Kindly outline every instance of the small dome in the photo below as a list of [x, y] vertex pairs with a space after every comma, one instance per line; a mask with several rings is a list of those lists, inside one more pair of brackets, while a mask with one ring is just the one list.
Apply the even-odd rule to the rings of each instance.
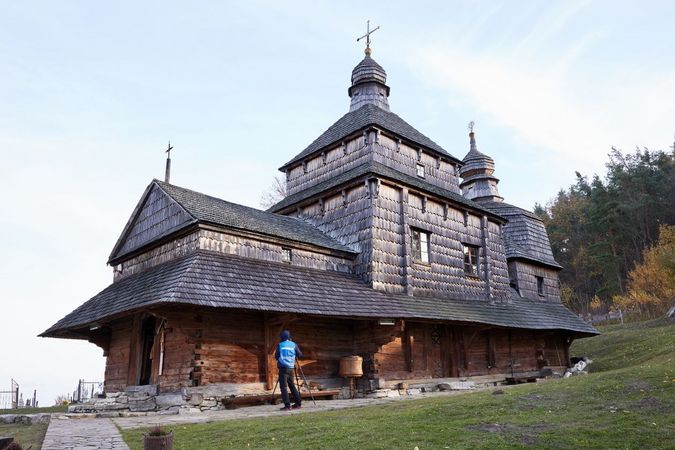
[[389, 112], [388, 97], [391, 89], [386, 85], [386, 72], [380, 65], [371, 58], [371, 50], [367, 47], [366, 55], [360, 63], [353, 69], [351, 79], [351, 85], [348, 89], [348, 93], [351, 99], [350, 107], [350, 111], [354, 111], [367, 104], [373, 104]]
[[499, 194], [497, 186], [499, 179], [494, 176], [495, 164], [492, 158], [478, 151], [475, 139], [475, 135], [473, 131], [469, 132], [470, 141], [470, 150], [462, 160], [463, 164], [458, 173], [463, 180], [460, 184], [464, 196], [475, 201], [494, 201], [501, 202], [503, 199]]
[[363, 60], [353, 69], [351, 78], [352, 86], [361, 83], [373, 81], [386, 84], [386, 71], [372, 58], [367, 53]]

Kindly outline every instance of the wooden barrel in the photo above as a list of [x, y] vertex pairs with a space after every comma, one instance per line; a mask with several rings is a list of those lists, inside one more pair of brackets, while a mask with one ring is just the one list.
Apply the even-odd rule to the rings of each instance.
[[363, 358], [359, 356], [347, 356], [340, 359], [339, 369], [339, 373], [341, 377], [361, 377], [363, 374], [362, 364], [363, 362]]

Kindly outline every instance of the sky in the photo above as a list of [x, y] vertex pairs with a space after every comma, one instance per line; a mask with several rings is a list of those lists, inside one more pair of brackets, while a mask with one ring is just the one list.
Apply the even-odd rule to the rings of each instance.
[[675, 44], [672, 28], [675, 1], [373, 1], [365, 2], [275, 1], [115, 1], [0, 1], [0, 391], [8, 390], [12, 377], [26, 394], [36, 389], [39, 402], [45, 406], [76, 388], [78, 379], [102, 381], [105, 361], [101, 349], [87, 342], [36, 337], [47, 328], [112, 282], [112, 269], [105, 265], [110, 252], [143, 191], [153, 178], [163, 179], [166, 143], [173, 143], [171, 183], [256, 208], [278, 169], [348, 111], [350, 72], [363, 57], [363, 46], [355, 40], [365, 32], [366, 19], [381, 29], [373, 34], [373, 58], [387, 70], [391, 110], [460, 159], [468, 152], [467, 122], [474, 120], [478, 149], [494, 158], [500, 191], [507, 202], [530, 209], [537, 203], [545, 204], [575, 180], [574, 172], [602, 174], [611, 146], [631, 152], [636, 146], [667, 150], [673, 144], [675, 128]]

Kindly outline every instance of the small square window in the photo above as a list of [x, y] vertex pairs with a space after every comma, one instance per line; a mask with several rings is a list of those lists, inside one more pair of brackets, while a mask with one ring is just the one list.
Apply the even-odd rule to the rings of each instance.
[[465, 274], [475, 276], [479, 276], [479, 247], [471, 245], [465, 244], [463, 245], [464, 255], [464, 268]]
[[414, 260], [424, 263], [430, 263], [430, 233], [416, 229], [412, 229], [412, 252]]
[[416, 167], [416, 172], [418, 177], [425, 178], [425, 166], [421, 164], [417, 164]]
[[286, 262], [290, 263], [292, 260], [292, 253], [291, 249], [287, 248], [282, 248], [282, 262]]
[[544, 278], [539, 276], [536, 276], [537, 286], [537, 291], [539, 296], [544, 296]]

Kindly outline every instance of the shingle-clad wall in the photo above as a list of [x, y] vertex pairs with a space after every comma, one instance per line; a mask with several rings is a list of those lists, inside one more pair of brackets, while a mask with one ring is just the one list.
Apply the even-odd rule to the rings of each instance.
[[[534, 264], [527, 263], [521, 260], [509, 261], [509, 272], [512, 278], [515, 278], [519, 291], [524, 298], [535, 300], [561, 302], [558, 274], [557, 270]], [[544, 296], [538, 295], [536, 276], [542, 277], [544, 282]]]
[[[467, 214], [465, 223], [464, 212], [454, 207], [440, 203], [431, 198], [408, 192], [403, 188], [382, 183], [379, 187], [377, 196], [374, 202], [372, 279], [374, 288], [395, 293], [411, 292], [415, 295], [438, 297], [465, 298], [491, 298], [499, 300], [505, 299], [508, 289], [508, 277], [506, 261], [499, 231], [499, 225], [472, 214]], [[410, 228], [417, 228], [431, 233], [430, 244], [430, 260], [428, 264], [414, 261], [410, 253]], [[482, 265], [479, 278], [464, 275], [463, 243], [479, 246]], [[483, 233], [487, 244], [483, 247]], [[485, 283], [487, 269], [489, 282]], [[486, 230], [482, 229], [482, 223], [486, 223]]]
[[380, 133], [377, 137], [377, 141], [372, 147], [374, 160], [411, 176], [417, 176], [417, 165], [420, 164], [424, 166], [425, 175], [423, 179], [430, 184], [435, 185], [456, 193], [460, 193], [459, 182], [453, 165], [446, 160], [419, 149], [398, 141], [386, 135]]
[[143, 271], [155, 266], [186, 255], [191, 252], [196, 251], [199, 247], [199, 232], [194, 232], [176, 239], [147, 251], [135, 257], [125, 261], [115, 266], [113, 270], [113, 277], [114, 281], [118, 281], [123, 278]]
[[373, 128], [365, 134], [346, 140], [344, 144], [327, 150], [305, 160], [305, 164], [298, 165], [289, 170], [287, 181], [287, 190], [289, 195], [297, 193], [370, 161], [376, 161], [395, 169], [410, 176], [417, 176], [417, 164], [423, 165], [425, 170], [424, 180], [429, 183], [460, 194], [459, 182], [454, 166], [445, 159], [433, 155], [429, 152], [394, 139]]
[[354, 273], [361, 277], [365, 282], [370, 282], [370, 249], [372, 218], [372, 200], [368, 189], [363, 182], [345, 189], [342, 193], [325, 198], [303, 206], [291, 214], [309, 221], [317, 226], [321, 231], [338, 240], [343, 244], [359, 252], [354, 265]]
[[254, 239], [216, 231], [201, 230], [199, 234], [199, 248], [229, 254], [275, 262], [284, 262], [282, 258], [284, 248], [290, 248], [292, 252], [292, 260], [288, 263], [294, 266], [349, 273], [352, 271], [353, 261], [349, 259], [306, 250], [280, 244], [267, 242]]
[[339, 145], [328, 150], [311, 158], [306, 160], [305, 165], [298, 165], [289, 170], [287, 181], [287, 191], [289, 195], [294, 194], [356, 167], [368, 161], [372, 160], [372, 153], [363, 136], [359, 136], [345, 141], [344, 145]]
[[201, 249], [276, 262], [282, 262], [282, 248], [292, 248], [292, 259], [290, 264], [295, 266], [350, 273], [353, 269], [353, 260], [317, 252], [282, 244], [264, 241], [223, 232], [202, 229], [171, 241], [141, 254], [114, 267], [114, 282], [127, 276], [135, 274], [155, 266], [183, 256], [196, 250]]
[[192, 217], [176, 202], [164, 194], [157, 186], [153, 186], [145, 203], [134, 223], [134, 226], [129, 230], [122, 246], [116, 253], [118, 255], [128, 253], [154, 240], [160, 236], [166, 235], [180, 228], [191, 221]]

